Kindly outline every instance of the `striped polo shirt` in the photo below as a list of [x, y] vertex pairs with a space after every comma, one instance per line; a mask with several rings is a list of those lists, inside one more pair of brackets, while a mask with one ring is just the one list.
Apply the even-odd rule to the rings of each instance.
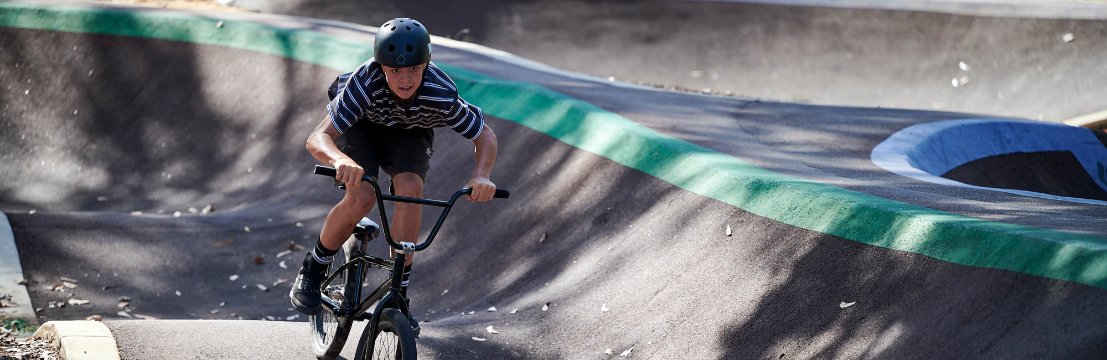
[[334, 127], [340, 134], [353, 127], [357, 121], [369, 121], [391, 127], [407, 129], [424, 128], [449, 127], [469, 140], [475, 140], [481, 133], [484, 126], [483, 112], [476, 106], [470, 104], [459, 97], [455, 83], [440, 69], [432, 61], [426, 66], [422, 82], [411, 101], [404, 107], [395, 101], [386, 81], [383, 69], [374, 59], [370, 59], [352, 72], [340, 75], [337, 80], [337, 85], [327, 109]]

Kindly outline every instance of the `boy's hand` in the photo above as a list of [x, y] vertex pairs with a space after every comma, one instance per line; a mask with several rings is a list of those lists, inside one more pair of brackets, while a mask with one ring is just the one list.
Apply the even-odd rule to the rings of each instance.
[[471, 194], [468, 197], [470, 201], [481, 202], [486, 202], [492, 199], [495, 194], [496, 189], [496, 185], [487, 178], [485, 177], [474, 177], [469, 182], [467, 186], [473, 189]]
[[360, 186], [365, 170], [350, 158], [336, 160], [333, 165], [336, 170], [336, 174], [335, 179], [345, 184], [347, 188], [356, 189]]

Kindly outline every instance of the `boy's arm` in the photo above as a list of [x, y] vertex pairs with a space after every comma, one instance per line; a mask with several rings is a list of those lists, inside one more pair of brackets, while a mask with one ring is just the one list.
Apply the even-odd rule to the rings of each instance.
[[475, 165], [473, 174], [467, 186], [472, 188], [474, 192], [468, 197], [472, 201], [483, 202], [491, 200], [496, 190], [496, 186], [490, 179], [491, 173], [495, 164], [498, 151], [498, 141], [495, 133], [485, 124], [481, 133], [477, 138], [473, 140], [475, 151]]
[[338, 148], [334, 140], [340, 135], [332, 124], [331, 118], [328, 114], [322, 121], [308, 136], [306, 142], [306, 147], [309, 152], [316, 160], [334, 167], [337, 171], [335, 178], [350, 188], [355, 189], [361, 184], [360, 178], [364, 175], [364, 169]]

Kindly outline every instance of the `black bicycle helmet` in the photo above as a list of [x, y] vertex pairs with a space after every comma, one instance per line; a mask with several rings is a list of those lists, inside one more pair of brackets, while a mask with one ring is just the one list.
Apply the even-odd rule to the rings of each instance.
[[374, 56], [376, 61], [383, 65], [391, 67], [401, 67], [412, 66], [428, 62], [431, 57], [430, 35], [424, 26], [416, 20], [408, 18], [398, 18], [387, 21], [379, 28], [376, 34], [374, 48]]

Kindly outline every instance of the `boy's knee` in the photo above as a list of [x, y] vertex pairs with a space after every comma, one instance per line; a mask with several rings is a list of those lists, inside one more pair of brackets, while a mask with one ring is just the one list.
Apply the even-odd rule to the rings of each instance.
[[361, 186], [357, 189], [347, 189], [347, 197], [355, 207], [356, 207], [360, 210], [368, 211], [375, 203], [375, 197], [371, 187], [371, 186], [367, 185]]
[[392, 178], [392, 184], [397, 195], [404, 196], [413, 196], [418, 197], [422, 196], [423, 186], [423, 179], [414, 173], [401, 173]]

